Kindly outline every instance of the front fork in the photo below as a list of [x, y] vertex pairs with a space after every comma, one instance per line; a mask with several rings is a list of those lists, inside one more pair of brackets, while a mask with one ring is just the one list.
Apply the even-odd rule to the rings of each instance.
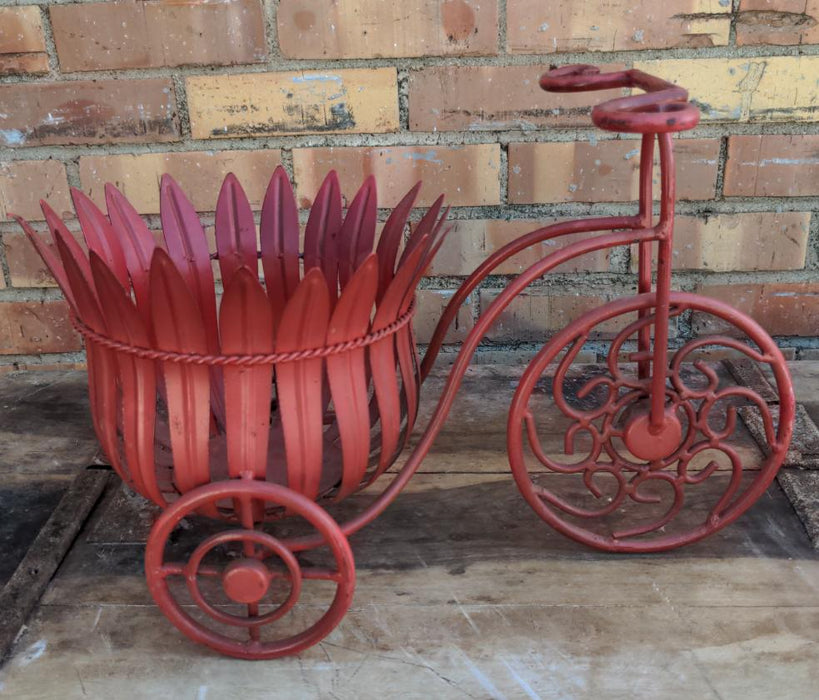
[[[658, 248], [657, 257], [656, 301], [653, 311], [654, 323], [643, 326], [638, 333], [638, 377], [650, 382], [650, 432], [661, 432], [666, 421], [665, 394], [669, 323], [675, 190], [675, 171], [673, 149], [670, 133], [655, 134], [644, 134], [642, 138], [639, 186], [639, 216], [641, 220], [641, 228], [651, 228], [653, 217], [653, 205], [652, 188], [654, 139], [659, 141], [661, 194], [660, 201], [660, 218], [656, 227]], [[638, 243], [638, 293], [649, 293], [652, 289], [652, 256], [653, 240]], [[641, 309], [638, 314], [641, 319], [651, 313], [651, 309]], [[653, 324], [654, 330], [654, 341], [653, 352], [651, 346], [651, 328]]]

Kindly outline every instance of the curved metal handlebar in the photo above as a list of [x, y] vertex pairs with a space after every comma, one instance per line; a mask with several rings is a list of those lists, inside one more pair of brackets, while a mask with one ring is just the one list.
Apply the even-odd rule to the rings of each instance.
[[541, 76], [540, 85], [544, 90], [552, 92], [577, 92], [619, 88], [641, 88], [645, 93], [612, 99], [594, 107], [592, 111], [592, 121], [600, 128], [611, 131], [635, 133], [659, 133], [683, 131], [694, 128], [699, 122], [701, 112], [688, 99], [687, 90], [657, 77], [638, 70], [627, 70], [602, 74], [597, 66], [578, 64], [553, 69]]

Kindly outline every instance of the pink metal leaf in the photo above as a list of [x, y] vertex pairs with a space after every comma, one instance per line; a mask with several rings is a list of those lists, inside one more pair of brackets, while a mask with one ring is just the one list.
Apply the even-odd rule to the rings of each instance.
[[120, 241], [126, 264], [132, 283], [138, 307], [146, 323], [150, 323], [149, 294], [149, 276], [152, 254], [157, 245], [153, 235], [136, 210], [122, 193], [110, 183], [106, 183], [105, 191], [107, 210], [112, 226]]
[[[365, 370], [365, 351], [363, 347], [327, 357], [327, 372], [342, 449], [343, 465], [342, 483], [338, 495], [339, 500], [353, 493], [360, 485], [367, 468], [370, 449], [370, 417], [367, 376]], [[341, 296], [334, 310], [329, 324], [326, 343], [330, 345], [356, 339], [365, 335], [369, 328], [371, 314], [378, 286], [378, 261], [375, 253], [371, 253], [354, 274]]]
[[233, 275], [239, 268], [244, 267], [251, 271], [257, 271], [256, 229], [251, 207], [247, 197], [234, 173], [228, 173], [222, 185], [216, 206], [215, 219], [215, 235], [221, 273], [223, 284], [227, 287]]
[[90, 267], [87, 256], [85, 252], [65, 225], [61, 218], [54, 211], [44, 200], [40, 200], [40, 205], [43, 212], [50, 231], [55, 248], [59, 250], [58, 240], [62, 240], [67, 250], [78, 267], [81, 275], [90, 286], [92, 277]]
[[[288, 487], [311, 499], [317, 498], [321, 478], [323, 442], [322, 358], [282, 362], [276, 367], [277, 387], [284, 434], [288, 480]], [[314, 267], [308, 272], [285, 308], [278, 331], [276, 346], [277, 352], [288, 352], [322, 347], [325, 343], [330, 307], [329, 294], [323, 274]]]
[[[180, 187], [169, 175], [164, 174], [161, 181], [160, 208], [161, 220], [168, 253], [187, 284], [187, 288], [192, 292], [203, 321], [209, 350], [218, 353], [218, 342], [214, 282], [209, 249], [203, 228], [195, 210]], [[156, 258], [152, 258], [152, 268]]]
[[[395, 337], [391, 335], [370, 345], [369, 356], [381, 426], [381, 451], [378, 468], [372, 478], [376, 477], [389, 467], [395, 456], [398, 446], [401, 419], [400, 396], [396, 367], [395, 344]], [[376, 332], [392, 324], [399, 316], [407, 294], [407, 290], [413, 280], [424, 251], [425, 237], [401, 265], [378, 306], [372, 326], [371, 332]]]
[[342, 291], [351, 278], [354, 271], [372, 251], [375, 236], [377, 213], [377, 192], [375, 178], [371, 175], [365, 181], [355, 196], [349, 207], [340, 233], [339, 248], [339, 280]]
[[[210, 416], [209, 407], [210, 382], [208, 366], [179, 362], [165, 361], [161, 363], [167, 395], [170, 433], [173, 453], [175, 483], [182, 493], [210, 481], [208, 445]], [[209, 348], [207, 337], [196, 302], [186, 285], [184, 278], [166, 252], [158, 247], [153, 254], [150, 275], [150, 295], [154, 333], [157, 347], [162, 350], [186, 353], [207, 353]]]
[[[128, 469], [132, 476], [137, 490], [148, 497], [158, 505], [165, 507], [167, 503], [157, 484], [154, 456], [154, 434], [156, 411], [156, 392], [157, 388], [155, 362], [118, 351], [114, 356], [118, 372], [118, 382], [121, 392], [119, 408], [122, 418], [123, 447]], [[95, 252], [90, 253], [90, 263], [106, 326], [110, 337], [128, 345], [142, 347], [151, 347], [149, 334], [140, 314], [125, 290], [107, 266]]]
[[319, 267], [324, 271], [332, 301], [337, 296], [338, 254], [339, 237], [342, 224], [342, 201], [339, 181], [335, 171], [330, 171], [324, 180], [313, 202], [305, 231], [304, 254], [304, 266], [305, 272], [314, 267]]
[[[133, 487], [134, 483], [131, 474], [125, 470], [119, 457], [117, 437], [117, 411], [116, 366], [113, 353], [92, 340], [88, 340], [86, 344], [89, 384], [89, 397], [91, 406], [92, 420], [97, 436], [114, 469], [124, 481]], [[107, 329], [94, 292], [66, 242], [71, 236], [58, 231], [56, 235], [56, 243], [76, 305], [80, 320], [91, 329], [103, 335], [107, 335]], [[83, 260], [88, 263], [87, 259], [83, 256]]]
[[397, 253], [399, 249], [405, 225], [422, 183], [419, 181], [402, 199], [391, 213], [382, 231], [377, 248], [379, 263], [379, 289], [377, 298], [379, 302], [394, 275]]
[[438, 220], [438, 214], [442, 207], [444, 199], [444, 195], [440, 195], [413, 229], [400, 261], [399, 264], [403, 264], [404, 261], [424, 237], [430, 235], [434, 230]]
[[126, 263], [121, 244], [109, 221], [89, 197], [76, 188], [71, 188], [71, 196], [81, 226], [88, 250], [95, 252], [102, 258], [124, 288], [129, 289], [130, 285]]
[[23, 229], [27, 237], [34, 247], [44, 262], [60, 288], [64, 296], [76, 314], [77, 310], [71, 289], [62, 264], [58, 257], [58, 254], [53, 244], [50, 244], [45, 241], [37, 234], [26, 220], [19, 216], [14, 214], [10, 214]]
[[[270, 408], [273, 372], [272, 364], [260, 364], [256, 366], [225, 366], [224, 371], [228, 464], [230, 477], [239, 477], [244, 472], [252, 472], [255, 478], [265, 479], [270, 425]], [[225, 355], [268, 354], [273, 352], [273, 318], [269, 302], [255, 272], [241, 266], [232, 276], [223, 296], [220, 311], [220, 324], [222, 351]]]
[[[208, 244], [198, 215], [180, 187], [168, 174], [162, 176], [160, 191], [160, 214], [168, 252], [193, 295], [203, 322], [209, 352], [218, 354], [219, 348], [214, 280]], [[221, 367], [211, 367], [211, 402], [214, 415], [220, 425], [224, 425], [224, 399]]]
[[286, 302], [295, 292], [299, 284], [299, 233], [298, 210], [291, 184], [283, 167], [279, 165], [274, 172], [266, 192], [261, 212], [260, 227], [260, 242], [262, 262], [267, 293], [274, 310], [274, 317], [279, 318]]

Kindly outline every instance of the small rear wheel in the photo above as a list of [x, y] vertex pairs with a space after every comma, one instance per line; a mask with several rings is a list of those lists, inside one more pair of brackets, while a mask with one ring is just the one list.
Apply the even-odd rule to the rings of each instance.
[[[210, 483], [190, 491], [164, 511], [152, 528], [146, 550], [146, 576], [152, 596], [166, 617], [188, 637], [226, 655], [249, 660], [270, 659], [297, 653], [319, 642], [337, 626], [351, 604], [355, 585], [355, 570], [353, 556], [346, 538], [330, 515], [314, 502], [283, 486], [251, 480], [237, 480]], [[292, 517], [300, 516], [311, 525], [329, 548], [334, 564], [328, 568], [302, 566], [294, 554], [280, 539], [256, 527], [252, 513], [263, 513], [271, 507], [284, 507]], [[232, 502], [242, 518], [243, 527], [219, 532], [204, 539], [185, 561], [165, 560], [166, 545], [173, 542], [174, 533], [183, 519], [205, 508], [212, 508], [227, 501]], [[301, 632], [292, 633], [292, 623], [281, 638], [269, 639], [268, 628], [292, 610], [300, 598], [303, 582], [309, 580], [329, 581], [335, 583], [335, 594], [326, 612]], [[227, 565], [223, 559], [214, 564], [217, 549], [235, 556]]]

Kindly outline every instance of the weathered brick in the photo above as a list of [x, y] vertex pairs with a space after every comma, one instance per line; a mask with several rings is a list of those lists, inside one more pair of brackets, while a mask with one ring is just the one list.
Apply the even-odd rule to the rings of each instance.
[[159, 211], [159, 181], [163, 173], [168, 173], [177, 180], [196, 208], [201, 211], [214, 211], [223, 178], [230, 172], [234, 173], [242, 184], [253, 207], [260, 208], [269, 179], [281, 159], [280, 151], [276, 149], [260, 151], [228, 151], [153, 153], [137, 155], [110, 155], [81, 157], [79, 167], [82, 187], [98, 204], [104, 204], [104, 184], [112, 181], [141, 213], [155, 213]]
[[[417, 292], [416, 297], [417, 310], [413, 321], [413, 325], [418, 342], [423, 343], [429, 342], [446, 307], [454, 294], [454, 290], [442, 290], [422, 289]], [[455, 321], [451, 325], [445, 336], [445, 343], [451, 343], [462, 342], [466, 337], [473, 327], [474, 305], [471, 298], [459, 308]]]
[[[503, 220], [457, 220], [431, 265], [428, 274], [432, 276], [468, 276], [488, 257], [510, 242], [530, 232], [555, 222], [543, 218], [538, 220], [518, 219], [509, 221]], [[495, 268], [493, 274], [518, 274], [549, 254], [570, 244], [589, 237], [594, 234], [577, 234], [560, 237], [539, 243], [512, 257]], [[603, 271], [609, 270], [609, 251], [604, 250], [593, 252], [554, 268], [555, 272]]]
[[141, 2], [107, 2], [54, 5], [49, 9], [61, 71], [71, 71], [176, 66], [188, 64], [236, 64], [260, 62], [267, 56], [262, 9], [259, 0], [218, 0], [214, 2], [171, 2], [149, 0]]
[[[509, 146], [509, 201], [513, 203], [525, 203], [579, 201], [591, 202], [636, 200], [639, 193], [639, 141], [627, 140], [610, 140], [596, 143], [584, 142], [514, 143]], [[678, 199], [707, 199], [714, 196], [716, 180], [719, 143], [716, 139], [680, 139], [675, 141]], [[655, 183], [659, 179], [655, 170]]]
[[540, 0], [507, 0], [507, 45], [510, 52], [531, 52], [606, 51], [682, 47], [704, 47], [728, 44], [730, 21], [730, 2], [715, 0], [687, 0], [672, 2], [658, 2], [654, 0], [586, 0], [582, 2], [544, 2]]
[[819, 0], [742, 0], [736, 22], [736, 40], [738, 45], [768, 44], [779, 45], [790, 45], [819, 43]]
[[309, 206], [327, 172], [332, 169], [338, 170], [344, 195], [349, 199], [368, 175], [374, 174], [378, 183], [379, 206], [392, 207], [419, 179], [427, 183], [422, 187], [416, 206], [428, 206], [442, 193], [446, 193], [446, 202], [452, 206], [491, 205], [500, 203], [499, 179], [500, 149], [498, 144], [481, 144], [456, 147], [414, 146], [380, 147], [298, 148], [293, 150], [294, 169], [300, 206]]
[[819, 105], [819, 85], [816, 80], [819, 70], [819, 56], [790, 56], [786, 57], [724, 58], [687, 59], [635, 62], [634, 67], [659, 76], [688, 88], [692, 98], [701, 109], [704, 120], [723, 121], [809, 121], [815, 119]]
[[[530, 291], [518, 295], [501, 314], [487, 335], [487, 339], [497, 341], [542, 341], [585, 313], [606, 303], [607, 299], [599, 295], [563, 294], [548, 295]], [[636, 319], [636, 314], [611, 319], [594, 328], [592, 337], [601, 338], [610, 338], [618, 331]], [[499, 290], [485, 289], [480, 291], [480, 308], [482, 314], [499, 294]]]
[[[673, 265], [676, 270], [697, 269], [716, 271], [777, 270], [802, 269], [805, 263], [810, 217], [810, 212], [757, 213], [723, 214], [703, 218], [695, 216], [678, 216], [675, 221], [673, 256]], [[632, 250], [632, 270], [637, 270], [637, 245]]]
[[[546, 125], [557, 126], [590, 125], [590, 107], [604, 100], [621, 96], [621, 90], [611, 90], [592, 93], [549, 93], [542, 90], [537, 83], [540, 75], [550, 69], [548, 65], [514, 65], [510, 66], [435, 66], [412, 72], [410, 76], [409, 121], [411, 130], [424, 131], [468, 130], [473, 131], [521, 129], [530, 130]], [[603, 70], [621, 70], [623, 65], [604, 65]]]
[[0, 146], [12, 147], [40, 145], [171, 141], [179, 137], [175, 100], [171, 80], [163, 78], [152, 79], [79, 81], [25, 84], [8, 84], [0, 86]]
[[21, 73], [43, 73], [49, 70], [39, 6], [0, 7], [0, 76]]
[[[819, 327], [819, 283], [812, 283], [786, 283], [730, 285], [706, 285], [699, 288], [698, 292], [726, 303], [753, 318], [772, 336], [790, 336], [794, 335], [815, 336]], [[694, 329], [698, 332], [730, 332], [737, 335], [725, 322], [702, 312], [695, 312], [694, 317]]]
[[39, 199], [46, 199], [56, 212], [67, 212], [71, 207], [65, 168], [61, 162], [52, 160], [40, 160], [38, 161], [15, 161], [0, 163], [0, 220], [5, 220], [9, 214], [13, 213], [31, 220], [38, 220], [43, 218], [39, 203]]
[[61, 301], [46, 301], [4, 302], [0, 303], [0, 355], [68, 352], [80, 350], [82, 346], [81, 339], [73, 329], [69, 320], [67, 303]]
[[348, 69], [323, 72], [279, 72], [189, 77], [186, 82], [192, 134], [194, 138], [210, 138], [308, 133], [375, 132], [389, 132], [399, 129], [397, 75], [394, 68]]
[[814, 196], [819, 194], [819, 135], [740, 135], [729, 137], [728, 156], [725, 174], [724, 192], [728, 196]]
[[375, 0], [280, 0], [277, 15], [279, 45], [284, 56], [295, 58], [360, 58], [447, 55], [484, 55], [497, 53], [498, 19], [497, 0], [408, 0], [400, 4]]

